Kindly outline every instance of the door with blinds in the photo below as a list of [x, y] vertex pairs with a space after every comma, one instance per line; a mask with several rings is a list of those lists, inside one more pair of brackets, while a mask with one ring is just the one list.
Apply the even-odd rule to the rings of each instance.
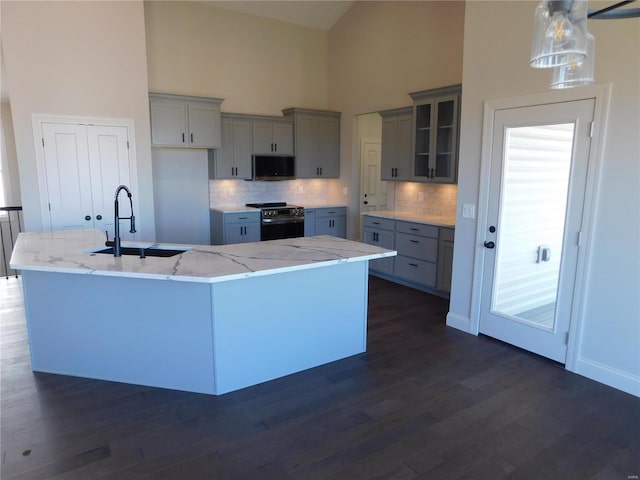
[[[136, 187], [135, 174], [129, 153], [129, 131], [127, 126], [117, 125], [102, 125], [68, 122], [41, 121], [38, 127], [42, 138], [36, 140], [37, 146], [41, 151], [38, 164], [40, 185], [43, 225], [52, 230], [95, 228], [109, 232], [109, 236], [113, 239], [114, 215], [114, 196], [116, 188], [123, 183], [133, 189], [134, 210], [137, 210]], [[125, 229], [121, 231], [121, 238], [133, 240], [134, 236]], [[121, 210], [124, 214], [128, 215], [129, 206], [123, 204]]]
[[562, 363], [566, 362], [567, 342], [571, 316], [582, 221], [595, 99], [497, 110], [494, 117], [488, 206], [484, 248], [485, 255], [479, 325], [480, 332]]

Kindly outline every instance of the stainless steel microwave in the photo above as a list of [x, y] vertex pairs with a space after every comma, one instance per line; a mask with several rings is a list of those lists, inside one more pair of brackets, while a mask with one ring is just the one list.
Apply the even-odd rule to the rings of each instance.
[[295, 179], [295, 156], [289, 156], [255, 155], [252, 155], [252, 176], [253, 180], [266, 180], [270, 181], [279, 180], [288, 180]]

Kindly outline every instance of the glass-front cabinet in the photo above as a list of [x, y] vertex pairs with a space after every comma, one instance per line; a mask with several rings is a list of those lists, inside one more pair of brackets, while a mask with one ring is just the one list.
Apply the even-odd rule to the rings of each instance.
[[422, 91], [410, 94], [414, 101], [413, 109], [415, 132], [414, 138], [413, 181], [448, 183], [457, 183], [459, 102], [461, 89], [459, 85], [435, 90]]

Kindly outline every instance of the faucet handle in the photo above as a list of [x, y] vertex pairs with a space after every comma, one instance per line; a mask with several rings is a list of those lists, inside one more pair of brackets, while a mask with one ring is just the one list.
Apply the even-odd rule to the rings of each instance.
[[106, 239], [107, 243], [109, 241], [108, 230], [105, 230]]

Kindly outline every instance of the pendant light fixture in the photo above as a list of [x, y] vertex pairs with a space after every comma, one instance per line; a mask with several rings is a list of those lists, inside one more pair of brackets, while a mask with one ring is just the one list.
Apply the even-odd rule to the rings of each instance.
[[640, 17], [640, 8], [619, 8], [637, 0], [624, 0], [599, 10], [588, 10], [587, 0], [541, 0], [535, 11], [533, 38], [530, 65], [535, 68], [553, 68], [552, 80], [549, 88], [557, 89], [594, 84], [594, 61], [595, 39], [587, 30], [587, 19], [619, 19]]
[[534, 20], [534, 34], [530, 64], [533, 68], [547, 68], [583, 62], [587, 55], [586, 40], [586, 24], [587, 4], [586, 0], [543, 0], [536, 9]]

